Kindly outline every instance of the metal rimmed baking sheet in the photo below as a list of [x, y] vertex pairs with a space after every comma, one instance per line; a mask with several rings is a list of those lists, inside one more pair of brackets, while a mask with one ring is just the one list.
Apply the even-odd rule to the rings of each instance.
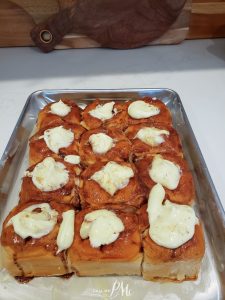
[[37, 278], [26, 284], [20, 284], [4, 270], [0, 270], [0, 299], [5, 300], [49, 299], [54, 300], [65, 299], [70, 300], [85, 299], [157, 299], [167, 299], [171, 300], [184, 299], [204, 300], [225, 299], [225, 214], [209, 174], [179, 97], [174, 91], [167, 89], [126, 89], [122, 90], [49, 90], [37, 91], [30, 95], [27, 101], [0, 162], [0, 183], [1, 189], [0, 193], [1, 223], [8, 213], [18, 202], [18, 198], [21, 182], [21, 178], [28, 164], [28, 140], [34, 127], [38, 113], [47, 103], [59, 100], [61, 98], [68, 98], [73, 100], [82, 107], [94, 99], [112, 99], [116, 101], [124, 101], [130, 99], [137, 99], [144, 96], [158, 97], [168, 106], [172, 114], [173, 124], [180, 136], [183, 147], [184, 153], [194, 177], [197, 197], [195, 207], [204, 225], [206, 244], [206, 253], [204, 257], [200, 274], [198, 281], [189, 281], [181, 283], [158, 283], [145, 281], [140, 277], [109, 276], [103, 277], [85, 277], [81, 278], [74, 276], [67, 280], [60, 278]]

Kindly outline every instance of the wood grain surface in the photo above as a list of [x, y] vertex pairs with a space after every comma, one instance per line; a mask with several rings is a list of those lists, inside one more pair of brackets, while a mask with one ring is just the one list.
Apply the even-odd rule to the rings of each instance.
[[[30, 31], [37, 23], [42, 22], [61, 9], [71, 6], [73, 2], [72, 0], [41, 0], [37, 1], [23, 0], [0, 0], [0, 47], [9, 46], [27, 46], [34, 45], [30, 37]], [[181, 14], [177, 20], [165, 34], [159, 39], [157, 39], [150, 44], [164, 44], [177, 43], [183, 40], [187, 36], [188, 39], [216, 37], [225, 37], [225, 0], [218, 1], [214, 0], [209, 1], [205, 0], [192, 0], [192, 10], [191, 7], [191, 0], [186, 2], [186, 4]], [[64, 37], [61, 43], [56, 47], [57, 49], [72, 48], [79, 48], [98, 47], [101, 45], [86, 36], [72, 32]], [[191, 8], [190, 29], [189, 26], [189, 14]]]
[[32, 43], [31, 39], [29, 35], [29, 32], [35, 24], [31, 15], [30, 15], [23, 9], [10, 1], [2, 0], [0, 3], [0, 46], [22, 46], [31, 45]]
[[190, 23], [190, 29], [189, 33], [187, 37], [189, 39], [206, 38], [210, 38], [225, 37], [225, 0], [218, 1], [214, 0], [209, 1], [205, 0], [193, 0], [192, 7], [192, 13]]
[[[63, 37], [68, 33], [73, 31], [86, 36], [99, 43], [102, 47], [120, 49], [128, 49], [140, 47], [146, 45], [159, 39], [169, 30], [183, 10], [186, 0], [175, 0], [171, 1], [163, 0], [127, 0], [121, 3], [121, 0], [76, 0], [71, 6], [61, 10], [46, 21], [35, 26], [31, 32], [31, 37], [35, 44], [44, 52], [51, 52], [55, 47], [61, 43]], [[182, 25], [187, 18], [180, 18]]]

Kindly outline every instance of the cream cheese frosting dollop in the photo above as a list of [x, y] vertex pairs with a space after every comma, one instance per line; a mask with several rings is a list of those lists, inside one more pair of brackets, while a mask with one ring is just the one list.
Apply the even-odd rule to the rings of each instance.
[[159, 245], [170, 249], [174, 249], [181, 246], [192, 238], [195, 232], [195, 225], [199, 223], [198, 219], [195, 214], [193, 208], [187, 205], [175, 204], [168, 200], [163, 203], [165, 196], [165, 190], [161, 184], [156, 184], [151, 190], [149, 195], [147, 212], [148, 212], [150, 228], [149, 229], [149, 234], [151, 238], [155, 243]]
[[141, 100], [138, 100], [131, 103], [128, 108], [128, 112], [129, 116], [135, 119], [149, 118], [149, 117], [157, 115], [160, 113], [160, 109], [158, 107]]
[[35, 186], [40, 190], [44, 192], [54, 191], [66, 185], [69, 180], [69, 173], [64, 164], [60, 162], [55, 161], [53, 157], [47, 157], [41, 162], [36, 165], [32, 173], [31, 171], [28, 175], [32, 177], [32, 181]]
[[181, 175], [181, 171], [180, 166], [168, 160], [164, 159], [163, 159], [161, 155], [156, 155], [153, 159], [152, 164], [149, 170], [149, 175], [152, 180], [156, 183], [160, 183], [161, 184], [165, 187], [171, 190], [173, 190], [177, 188], [180, 180]]
[[59, 149], [64, 148], [65, 148], [71, 145], [74, 139], [74, 133], [70, 130], [72, 129], [66, 129], [62, 126], [58, 126], [58, 127], [51, 128], [44, 131], [44, 133], [43, 137], [46, 144], [49, 149], [58, 155]]
[[58, 247], [57, 254], [62, 251], [68, 249], [72, 244], [74, 237], [74, 227], [75, 215], [75, 211], [73, 210], [69, 210], [67, 211], [62, 213], [62, 215], [63, 219], [61, 224], [60, 225], [59, 231], [57, 237], [57, 245]]
[[64, 103], [64, 102], [60, 100], [60, 101], [57, 102], [52, 104], [50, 110], [51, 113], [59, 116], [64, 117], [70, 113], [71, 109], [71, 107]]
[[24, 239], [28, 237], [36, 238], [40, 238], [46, 235], [52, 231], [57, 221], [58, 212], [50, 207], [51, 206], [47, 203], [38, 204], [32, 205], [26, 208], [11, 218], [6, 226], [13, 225], [14, 230], [18, 235]]
[[83, 240], [89, 237], [90, 243], [93, 248], [96, 248], [102, 245], [107, 245], [112, 243], [118, 238], [120, 233], [124, 230], [124, 226], [121, 220], [114, 212], [104, 209], [99, 209], [101, 210], [96, 210], [85, 215], [84, 220], [81, 226], [80, 231], [80, 235]]
[[113, 109], [113, 107], [115, 103], [114, 101], [103, 104], [100, 104], [95, 107], [96, 108], [90, 111], [89, 112], [90, 115], [103, 121], [110, 119], [115, 115], [115, 113]]
[[81, 160], [80, 161], [80, 156], [78, 155], [67, 155], [64, 157], [64, 161], [72, 164], [79, 164]]
[[96, 172], [89, 178], [95, 181], [107, 192], [112, 196], [119, 190], [127, 186], [129, 182], [130, 178], [134, 176], [134, 173], [131, 167], [121, 165], [113, 161], [110, 161], [100, 170]]
[[139, 139], [146, 144], [152, 146], [157, 146], [165, 142], [165, 140], [164, 135], [169, 136], [169, 131], [160, 129], [153, 127], [143, 127], [145, 128], [141, 128], [137, 133], [135, 137]]
[[97, 154], [104, 154], [110, 150], [113, 146], [113, 139], [109, 136], [104, 133], [98, 133], [96, 134], [92, 134], [89, 138], [89, 142], [91, 145], [93, 152]]

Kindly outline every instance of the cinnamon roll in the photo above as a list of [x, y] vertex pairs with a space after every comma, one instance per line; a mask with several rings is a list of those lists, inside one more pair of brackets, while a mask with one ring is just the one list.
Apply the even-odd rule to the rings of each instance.
[[61, 121], [59, 122], [55, 122], [48, 126], [41, 129], [35, 134], [30, 138], [29, 145], [29, 162], [31, 166], [39, 162], [48, 156], [52, 156], [59, 159], [69, 159], [65, 157], [70, 155], [74, 162], [80, 163], [79, 152], [79, 140], [81, 135], [85, 130], [82, 126], [78, 125], [71, 125]]
[[145, 97], [137, 100], [131, 101], [129, 101], [125, 103], [127, 116], [129, 125], [133, 125], [147, 122], [156, 123], [160, 123], [170, 125], [172, 125], [172, 120], [170, 112], [166, 105], [160, 100], [156, 99], [154, 100], [150, 97]]
[[140, 123], [142, 124], [131, 125], [126, 129], [125, 133], [128, 138], [132, 143], [132, 152], [135, 157], [140, 157], [146, 154], [152, 154], [174, 152], [178, 155], [183, 156], [182, 149], [179, 137], [175, 129], [170, 126], [164, 124], [144, 123]]
[[[54, 201], [48, 202], [43, 202], [31, 201], [29, 202], [20, 204], [13, 209], [4, 221], [1, 237], [2, 258], [3, 266], [8, 270], [11, 275], [16, 276], [28, 277], [39, 276], [54, 276], [66, 274], [71, 272], [66, 253], [73, 241], [74, 235], [74, 225], [75, 211], [71, 206], [58, 203]], [[63, 238], [66, 230], [67, 239]]]
[[166, 198], [168, 200], [164, 200], [165, 194], [161, 185], [157, 184], [150, 192], [148, 205], [143, 205], [139, 211], [139, 219], [140, 229], [142, 233], [142, 242], [144, 253], [144, 260], [142, 266], [142, 275], [145, 280], [162, 281], [176, 281], [193, 280], [197, 278], [205, 249], [204, 237], [202, 227], [192, 208], [186, 205], [175, 204]]
[[127, 125], [127, 116], [126, 109], [123, 103], [120, 103], [116, 101], [101, 101], [97, 99], [86, 106], [82, 113], [82, 126], [83, 126], [87, 129], [94, 129], [100, 127], [114, 127], [124, 129]]
[[195, 196], [195, 192], [193, 178], [186, 161], [175, 153], [160, 153], [162, 154], [150, 155], [146, 155], [145, 157], [136, 160], [135, 165], [138, 171], [139, 178], [143, 183], [147, 189], [146, 188], [147, 195], [152, 187], [156, 183], [160, 183], [164, 186], [167, 196], [171, 198], [173, 202], [184, 204], [191, 204], [194, 200]]
[[79, 126], [81, 119], [81, 108], [77, 106], [75, 102], [69, 99], [60, 99], [59, 101], [52, 103], [47, 104], [39, 113], [36, 126], [36, 130], [38, 131], [42, 128], [50, 125], [53, 123], [63, 121], [70, 124], [78, 124]]
[[112, 275], [141, 275], [141, 265], [142, 259], [140, 234], [138, 228], [138, 219], [136, 214], [109, 209], [91, 210], [93, 209], [86, 209], [81, 211], [76, 215], [75, 228], [75, 238], [73, 243], [68, 252], [68, 259], [71, 265], [71, 269], [75, 271], [78, 276], [89, 276]]
[[28, 168], [24, 175], [21, 188], [20, 195], [20, 203], [23, 203], [34, 200], [43, 202], [44, 201], [56, 201], [62, 203], [71, 204], [78, 208], [79, 204], [78, 190], [80, 183], [80, 178], [76, 174], [74, 170], [74, 165], [65, 161], [61, 159], [55, 159], [52, 157], [47, 157], [39, 163]]
[[120, 162], [111, 161], [107, 162], [98, 162], [92, 165], [87, 168], [82, 172], [81, 177], [83, 181], [83, 186], [80, 190], [80, 195], [81, 203], [82, 207], [90, 206], [94, 208], [99, 208], [108, 206], [112, 208], [122, 208], [131, 206], [136, 208], [140, 206], [144, 200], [144, 192], [139, 182], [136, 170], [133, 164], [126, 162]]
[[103, 162], [113, 160], [119, 161], [128, 160], [130, 156], [131, 152], [131, 143], [121, 130], [114, 128], [104, 128], [100, 127], [100, 128], [90, 130], [84, 133], [81, 138], [80, 143], [80, 150], [79, 152], [82, 160], [86, 165], [90, 165], [95, 163], [99, 161]]

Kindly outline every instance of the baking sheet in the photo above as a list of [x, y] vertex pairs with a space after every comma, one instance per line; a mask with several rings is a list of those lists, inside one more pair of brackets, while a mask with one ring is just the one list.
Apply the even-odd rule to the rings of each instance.
[[197, 281], [189, 281], [181, 283], [161, 283], [144, 281], [141, 277], [132, 276], [128, 277], [120, 276], [92, 277], [78, 277], [74, 276], [69, 279], [55, 278], [36, 278], [26, 284], [20, 284], [3, 269], [0, 272], [0, 300], [28, 300], [32, 299], [36, 300], [43, 299], [58, 300], [65, 299], [70, 300], [85, 299], [128, 299], [132, 300], [143, 299], [160, 299], [175, 300], [182, 299], [206, 300], [225, 299], [225, 214], [214, 187], [202, 156], [178, 95], [174, 91], [166, 89], [141, 89], [137, 90], [47, 90], [34, 92], [28, 99], [0, 162], [0, 196], [1, 224], [8, 213], [18, 202], [18, 195], [21, 184], [21, 178], [28, 164], [28, 152], [27, 141], [34, 127], [39, 110], [44, 107], [47, 103], [59, 100], [61, 98], [71, 98], [83, 107], [91, 100], [96, 98], [123, 101], [127, 99], [135, 99], [145, 96], [157, 97], [163, 101], [169, 108], [172, 114], [174, 126], [180, 135], [185, 155], [194, 176], [197, 198], [195, 208], [204, 224], [206, 244], [206, 252], [204, 257], [200, 274]]

